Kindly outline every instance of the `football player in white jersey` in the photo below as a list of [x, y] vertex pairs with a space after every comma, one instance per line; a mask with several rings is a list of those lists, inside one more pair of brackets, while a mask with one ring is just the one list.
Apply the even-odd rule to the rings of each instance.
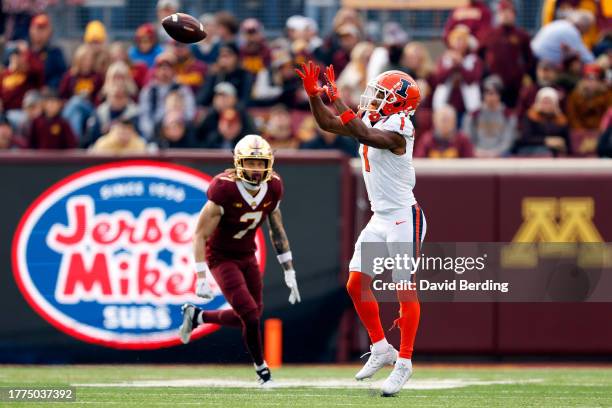
[[[425, 217], [412, 192], [415, 182], [415, 173], [412, 161], [414, 141], [414, 129], [409, 117], [415, 112], [421, 98], [418, 86], [412, 77], [401, 71], [385, 71], [369, 83], [360, 99], [359, 112], [355, 113], [342, 101], [337, 91], [333, 66], [327, 67], [325, 75], [326, 85], [321, 87], [318, 82], [320, 70], [311, 60], [307, 65], [302, 63], [302, 71], [296, 70], [303, 82], [314, 118], [321, 129], [340, 135], [353, 137], [360, 142], [360, 155], [362, 159], [362, 171], [373, 215], [356, 242], [354, 253], [349, 266], [350, 270], [347, 289], [362, 323], [367, 330], [372, 344], [370, 357], [364, 366], [354, 377], [358, 380], [369, 378], [386, 365], [394, 365], [393, 370], [382, 386], [382, 394], [386, 396], [397, 394], [412, 375], [412, 351], [420, 316], [420, 308], [415, 290], [398, 291], [400, 314], [396, 322], [401, 331], [401, 342], [399, 352], [387, 342], [380, 320], [378, 304], [369, 286], [374, 276], [372, 271], [362, 271], [361, 258], [361, 243], [366, 242], [385, 242], [390, 253], [398, 248], [398, 243], [410, 242], [414, 252], [412, 256], [419, 256], [420, 246], [426, 231]], [[328, 109], [321, 98], [325, 92], [340, 116]]]

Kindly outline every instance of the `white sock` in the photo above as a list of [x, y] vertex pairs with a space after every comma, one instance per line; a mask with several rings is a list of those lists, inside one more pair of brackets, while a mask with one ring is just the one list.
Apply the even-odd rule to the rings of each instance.
[[383, 338], [382, 340], [375, 342], [372, 346], [372, 352], [377, 354], [381, 353], [386, 352], [389, 346], [389, 344], [386, 338]]
[[203, 314], [204, 313], [200, 312], [197, 318], [197, 322], [198, 324], [202, 324], [204, 323], [203, 320]]
[[412, 364], [411, 359], [410, 359], [399, 357], [396, 362], [396, 364], [412, 367]]
[[265, 361], [260, 365], [253, 364], [255, 365], [256, 372], [257, 371], [258, 371], [263, 369], [267, 367], [268, 367], [266, 362]]

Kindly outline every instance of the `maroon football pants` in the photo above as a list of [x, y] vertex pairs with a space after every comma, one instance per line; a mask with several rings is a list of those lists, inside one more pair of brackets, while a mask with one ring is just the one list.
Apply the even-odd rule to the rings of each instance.
[[223, 261], [211, 267], [211, 272], [232, 309], [217, 311], [203, 311], [203, 322], [233, 327], [242, 327], [242, 334], [243, 340], [254, 362], [259, 366], [264, 363], [260, 320], [263, 308], [262, 290], [263, 286], [262, 277], [255, 256], [240, 260]]

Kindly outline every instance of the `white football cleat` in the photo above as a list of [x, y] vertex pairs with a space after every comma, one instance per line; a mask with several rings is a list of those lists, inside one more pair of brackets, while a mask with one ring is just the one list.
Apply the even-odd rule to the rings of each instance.
[[193, 317], [196, 309], [194, 305], [186, 303], [182, 307], [181, 309], [183, 317], [183, 322], [179, 328], [179, 332], [182, 343], [185, 344], [189, 343], [191, 333], [193, 330]]
[[260, 385], [261, 388], [265, 388], [266, 389], [271, 388], [275, 388], [276, 387], [276, 383], [274, 382], [272, 378], [270, 369], [266, 366], [260, 370], [256, 370], [256, 373], [258, 377], [258, 381]]
[[389, 376], [382, 385], [381, 390], [383, 396], [392, 396], [398, 393], [409, 379], [412, 375], [412, 362], [409, 360], [405, 360], [403, 359], [396, 362], [393, 370]]
[[[370, 352], [370, 356], [364, 366], [355, 376], [355, 380], [361, 380], [372, 377], [374, 374], [386, 365], [393, 365], [396, 361], [398, 357], [398, 351], [390, 344], [385, 352], [380, 353]], [[362, 357], [368, 354], [369, 353], [365, 353]], [[372, 351], [372, 346], [370, 348]]]

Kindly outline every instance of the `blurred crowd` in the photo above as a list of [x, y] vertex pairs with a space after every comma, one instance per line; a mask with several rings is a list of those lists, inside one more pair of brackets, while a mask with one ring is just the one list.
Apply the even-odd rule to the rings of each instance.
[[[512, 0], [498, 0], [490, 7], [486, 1], [473, 0], [451, 12], [439, 42], [442, 51], [432, 55], [433, 44], [411, 40], [409, 28], [390, 22], [383, 25], [380, 38], [374, 38], [360, 12], [342, 7], [336, 14], [331, 32], [321, 34], [315, 20], [298, 14], [287, 19], [283, 37], [268, 38], [261, 23], [253, 17], [240, 22], [228, 11], [199, 16], [209, 36], [202, 42], [190, 46], [169, 39], [158, 21], [181, 9], [178, 0], [158, 0], [157, 21], [139, 26], [131, 42], [112, 42], [112, 35], [100, 21], [89, 21], [80, 44], [67, 56], [53, 40], [53, 23], [43, 10], [19, 10], [21, 18], [3, 26], [6, 42], [0, 74], [0, 149], [87, 149], [91, 152], [121, 154], [180, 148], [230, 149], [247, 133], [261, 133], [275, 149], [338, 149], [353, 157], [358, 153], [355, 141], [319, 130], [309, 112], [308, 99], [293, 68], [311, 58], [321, 65], [334, 64], [341, 95], [355, 110], [366, 84], [384, 70], [397, 69], [413, 75], [421, 90], [422, 102], [413, 119], [416, 130], [415, 157], [523, 157], [612, 156], [612, 4], [595, 0], [544, 0], [541, 28], [532, 36], [517, 25], [517, 11]], [[24, 2], [6, 2], [3, 9], [6, 14]]]

